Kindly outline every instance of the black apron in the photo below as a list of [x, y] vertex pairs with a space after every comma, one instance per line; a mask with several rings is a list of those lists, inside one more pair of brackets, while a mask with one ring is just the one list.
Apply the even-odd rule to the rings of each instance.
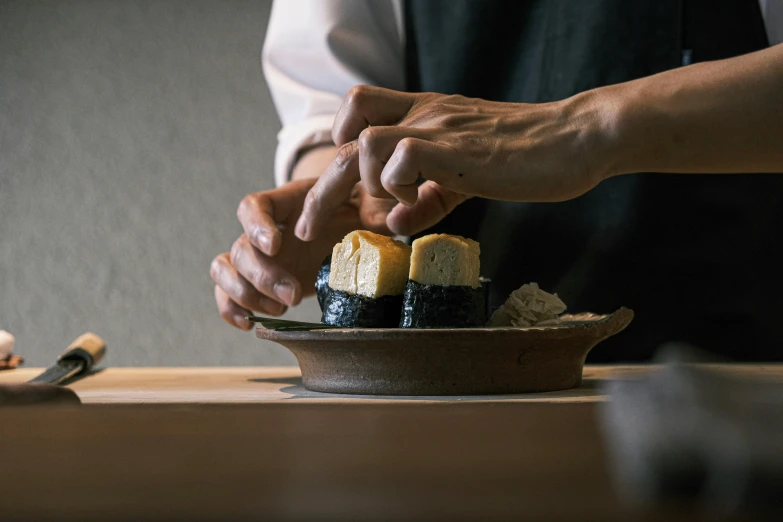
[[[536, 280], [546, 291], [557, 292], [573, 311], [610, 312], [623, 305], [634, 309], [637, 317], [626, 331], [598, 346], [587, 358], [591, 363], [647, 360], [661, 343], [672, 341], [688, 342], [736, 360], [783, 360], [783, 333], [777, 325], [783, 287], [780, 274], [783, 258], [777, 246], [783, 229], [783, 175], [687, 175], [637, 174], [610, 179], [582, 197], [563, 203], [522, 204], [473, 199], [460, 206], [452, 215], [426, 233], [439, 232], [465, 235], [481, 242], [483, 275], [494, 280], [489, 303], [496, 308], [520, 284]], [[725, 58], [758, 50], [768, 46], [757, 0], [526, 0], [490, 1], [468, 0], [408, 0], [405, 5], [408, 90], [464, 95], [492, 100], [535, 103], [559, 100], [595, 87], [631, 80], [695, 62]]]

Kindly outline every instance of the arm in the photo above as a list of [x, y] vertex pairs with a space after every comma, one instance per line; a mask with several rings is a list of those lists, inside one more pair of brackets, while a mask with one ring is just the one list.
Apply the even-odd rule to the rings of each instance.
[[768, 49], [736, 58], [693, 65], [627, 83], [601, 89], [599, 94], [610, 109], [609, 126], [605, 132], [611, 144], [605, 161], [608, 175], [639, 172], [722, 173], [783, 172], [783, 44]]
[[402, 219], [402, 208], [407, 216], [427, 214], [427, 222], [441, 219], [465, 199], [473, 196], [512, 201], [551, 202], [576, 198], [611, 176], [639, 172], [721, 173], [783, 172], [783, 44], [772, 48], [728, 60], [693, 65], [630, 82], [588, 91], [558, 102], [538, 104], [501, 103], [433, 93], [404, 93], [363, 86], [351, 89], [336, 118], [332, 134], [342, 153], [313, 188], [297, 225], [297, 237], [309, 241], [321, 234], [321, 228], [359, 179], [370, 196], [395, 198], [409, 206], [394, 208], [387, 221], [392, 232], [406, 236], [417, 231], [411, 219]]
[[[262, 54], [263, 72], [283, 127], [278, 137], [278, 145], [275, 157], [275, 179], [278, 187], [292, 178], [315, 177], [328, 165], [312, 158], [323, 158], [327, 153], [317, 147], [332, 144], [331, 130], [335, 116], [347, 91], [356, 84], [368, 84], [400, 89], [404, 87], [404, 65], [400, 2], [396, 0], [383, 0], [371, 2], [354, 2], [343, 0], [277, 0], [273, 5]], [[306, 160], [306, 165], [298, 165], [297, 159]], [[297, 175], [291, 175], [296, 164]]]
[[337, 153], [330, 136], [333, 121], [345, 93], [356, 83], [374, 83], [400, 88], [404, 82], [400, 22], [398, 1], [355, 2], [348, 0], [286, 0], [274, 2], [262, 57], [264, 73], [282, 124], [275, 160], [276, 189], [247, 195], [240, 204], [237, 215], [245, 231], [228, 252], [218, 255], [211, 264], [210, 273], [215, 285], [215, 298], [221, 315], [228, 324], [247, 330], [253, 326], [243, 318], [253, 311], [279, 316], [314, 291], [313, 284], [319, 266], [332, 247], [349, 231], [362, 228], [388, 233], [385, 219], [394, 201], [360, 197], [348, 197], [323, 232], [321, 240], [306, 244], [293, 236], [293, 226], [298, 218], [305, 198], [317, 177], [331, 164]]

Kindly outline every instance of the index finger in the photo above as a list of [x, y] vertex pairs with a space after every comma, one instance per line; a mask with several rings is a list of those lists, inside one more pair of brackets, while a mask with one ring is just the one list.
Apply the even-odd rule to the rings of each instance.
[[318, 237], [325, 223], [337, 209], [345, 202], [350, 199], [354, 186], [360, 181], [359, 164], [359, 148], [356, 141], [352, 141], [341, 146], [333, 160], [306, 196], [302, 210], [295, 229], [295, 234], [301, 241], [312, 241]]
[[397, 91], [378, 87], [363, 85], [357, 85], [349, 90], [339, 110], [334, 122], [332, 130], [332, 137], [335, 143], [340, 146], [357, 139], [362, 130], [370, 126], [382, 125], [386, 126], [396, 124], [403, 119], [413, 105], [416, 99], [416, 94]]
[[277, 225], [274, 214], [274, 205], [263, 193], [254, 193], [248, 195], [241, 201], [237, 211], [237, 217], [243, 227], [246, 236], [250, 239], [251, 243], [267, 255], [274, 256], [280, 248], [282, 237]]
[[268, 256], [275, 256], [281, 247], [283, 236], [277, 224], [286, 223], [294, 211], [303, 193], [315, 181], [309, 180], [294, 180], [279, 188], [268, 191], [252, 193], [243, 198], [237, 211], [237, 216], [244, 229], [244, 233], [255, 247]]

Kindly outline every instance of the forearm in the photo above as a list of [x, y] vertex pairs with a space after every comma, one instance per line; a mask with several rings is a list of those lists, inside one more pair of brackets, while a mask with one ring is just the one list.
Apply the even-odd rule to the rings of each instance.
[[319, 177], [335, 157], [337, 147], [333, 145], [324, 145], [311, 148], [303, 152], [294, 166], [291, 176], [291, 180], [310, 179]]
[[602, 167], [607, 176], [639, 172], [706, 173], [744, 173], [783, 172], [783, 44], [772, 48], [736, 58], [684, 67], [638, 80], [591, 91], [597, 103], [604, 105], [606, 118], [599, 124], [604, 140]]

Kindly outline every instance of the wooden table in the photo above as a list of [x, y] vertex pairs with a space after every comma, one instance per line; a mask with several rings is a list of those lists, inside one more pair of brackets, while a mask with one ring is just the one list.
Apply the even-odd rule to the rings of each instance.
[[[310, 404], [353, 403], [436, 403], [440, 404], [460, 402], [495, 403], [573, 403], [605, 401], [601, 385], [611, 379], [638, 378], [657, 370], [653, 365], [629, 365], [625, 366], [585, 366], [582, 387], [574, 390], [521, 395], [446, 397], [388, 397], [339, 395], [310, 392], [303, 387], [298, 367], [137, 368], [109, 368], [69, 385], [85, 404], [148, 404], [152, 403], [185, 404], [305, 403]], [[783, 382], [783, 364], [764, 365], [711, 365], [720, 371], [761, 379]], [[43, 368], [21, 368], [16, 370], [0, 372], [0, 383], [22, 383], [43, 372]]]
[[[639, 378], [655, 368], [637, 367], [587, 367], [583, 387], [574, 391], [520, 396], [433, 398], [352, 397], [311, 393], [303, 389], [296, 368], [111, 368], [70, 385], [86, 405], [78, 408], [7, 408], [0, 410], [0, 520], [257, 520], [706, 520], [671, 506], [659, 506], [654, 512], [634, 510], [621, 502], [613, 488], [604, 446], [596, 420], [596, 408], [603, 399], [601, 382], [615, 378]], [[720, 367], [722, 371], [783, 383], [783, 365]], [[0, 373], [0, 383], [26, 381], [39, 370], [27, 369]]]

